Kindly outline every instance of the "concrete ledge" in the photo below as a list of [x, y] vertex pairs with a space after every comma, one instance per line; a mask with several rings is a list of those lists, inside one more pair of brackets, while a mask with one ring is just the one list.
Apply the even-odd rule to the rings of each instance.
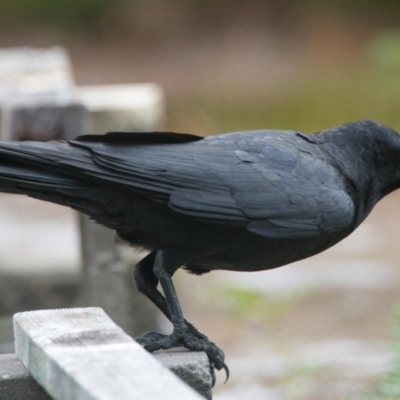
[[152, 355], [167, 368], [171, 370], [175, 374], [204, 397], [211, 400], [212, 396], [211, 388], [212, 380], [210, 372], [210, 364], [206, 353], [190, 351], [183, 348], [176, 348], [165, 351], [158, 351]]
[[[84, 308], [80, 309], [48, 310], [19, 313], [14, 316], [14, 326], [16, 354], [30, 373], [52, 398], [58, 400], [149, 400], [197, 400], [205, 399], [180, 380], [112, 322], [101, 308]], [[188, 365], [197, 365], [195, 376], [197, 384], [203, 379], [203, 388], [205, 381], [211, 383], [211, 377], [208, 368], [208, 381], [207, 376], [206, 356], [198, 352], [193, 359], [193, 354], [185, 351], [171, 351], [171, 355], [161, 355], [166, 364], [177, 366], [176, 356]], [[210, 388], [206, 395], [211, 394]]]
[[51, 400], [51, 398], [37, 383], [29, 374], [29, 373], [15, 354], [7, 354], [5, 355], [0, 355], [0, 399], [5, 400], [17, 400], [21, 399], [32, 400]]

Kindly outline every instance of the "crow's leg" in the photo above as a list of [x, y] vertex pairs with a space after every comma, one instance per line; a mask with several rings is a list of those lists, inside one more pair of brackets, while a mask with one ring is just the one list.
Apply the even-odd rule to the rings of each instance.
[[[155, 274], [153, 269], [155, 261], [156, 252], [152, 252], [144, 258], [135, 266], [133, 274], [134, 280], [140, 293], [144, 294], [149, 300], [153, 302], [162, 313], [171, 321], [170, 313], [167, 304], [165, 297], [158, 291], [157, 286], [159, 281]], [[185, 320], [191, 334], [198, 336], [204, 339], [207, 337], [201, 333], [191, 324]]]
[[[199, 351], [206, 351], [212, 366], [215, 366], [218, 370], [224, 368], [229, 375], [228, 369], [224, 363], [224, 354], [215, 344], [209, 341], [207, 337], [199, 332], [189, 323], [184, 319], [174, 287], [171, 278], [172, 274], [182, 265], [182, 257], [178, 251], [170, 250], [161, 250], [156, 253], [151, 253], [135, 267], [134, 276], [139, 291], [147, 296], [164, 314], [172, 323], [174, 328], [173, 333], [167, 336], [152, 332], [146, 334], [136, 340], [140, 343], [150, 352], [162, 349], [167, 349], [177, 346], [184, 346], [189, 349]], [[156, 287], [159, 280], [165, 294], [165, 299]], [[154, 266], [153, 271], [148, 267], [154, 262]]]
[[171, 320], [169, 312], [166, 301], [164, 297], [157, 289], [158, 279], [154, 273], [153, 268], [155, 260], [156, 252], [152, 252], [140, 261], [135, 267], [133, 273], [134, 280], [136, 284], [138, 291], [144, 295], [157, 306], [158, 309], [170, 320]]

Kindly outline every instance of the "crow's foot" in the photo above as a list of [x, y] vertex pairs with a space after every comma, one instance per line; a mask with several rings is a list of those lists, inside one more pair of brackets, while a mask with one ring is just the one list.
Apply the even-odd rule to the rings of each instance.
[[174, 330], [171, 335], [164, 335], [154, 332], [150, 332], [146, 333], [142, 336], [134, 339], [140, 344], [149, 352], [153, 352], [162, 349], [168, 349], [175, 347], [183, 346], [189, 350], [198, 351], [204, 351], [207, 355], [209, 359], [211, 367], [211, 373], [214, 386], [215, 380], [214, 367], [218, 370], [224, 369], [227, 376], [226, 381], [229, 377], [229, 370], [224, 361], [225, 357], [223, 351], [210, 341], [207, 337], [196, 330], [189, 322], [187, 328], [180, 330]]

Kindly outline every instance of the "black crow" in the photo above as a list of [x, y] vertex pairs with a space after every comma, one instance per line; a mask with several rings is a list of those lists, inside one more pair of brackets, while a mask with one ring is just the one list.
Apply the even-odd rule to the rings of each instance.
[[[194, 135], [169, 133], [136, 133], [116, 132], [103, 135], [86, 135], [70, 141], [41, 142], [0, 142], [0, 191], [25, 194], [31, 197], [67, 206], [86, 214], [99, 223], [116, 231], [119, 237], [136, 247], [148, 249], [150, 253], [134, 268], [134, 278], [139, 290], [151, 300], [173, 324], [173, 334], [148, 333], [137, 339], [149, 351], [180, 346], [207, 352], [211, 365], [218, 369], [226, 368], [223, 352], [192, 325], [184, 319], [171, 278], [175, 271], [182, 266], [195, 274], [203, 274], [212, 270], [257, 271], [275, 268], [317, 254], [348, 236], [365, 218], [380, 199], [400, 186], [400, 137], [391, 129], [374, 121], [360, 121], [342, 125], [313, 135], [305, 135], [297, 131], [264, 130], [244, 131], [202, 138]], [[164, 295], [156, 288], [160, 282]]]

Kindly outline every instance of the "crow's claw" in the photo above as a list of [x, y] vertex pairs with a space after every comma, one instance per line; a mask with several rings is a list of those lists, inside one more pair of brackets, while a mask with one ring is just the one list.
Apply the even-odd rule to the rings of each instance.
[[139, 337], [135, 338], [136, 343], [137, 342], [144, 347], [147, 351], [152, 352], [153, 352], [162, 348], [170, 348], [168, 347], [162, 347], [162, 344], [167, 341], [168, 337], [169, 336], [165, 335], [155, 332], [148, 332]]
[[226, 374], [226, 378], [224, 384], [229, 380], [230, 372], [228, 367], [224, 362], [223, 367], [223, 368]]
[[229, 378], [229, 370], [224, 361], [225, 357], [223, 351], [210, 341], [207, 337], [196, 330], [192, 325], [188, 324], [188, 328], [181, 331], [175, 331], [170, 335], [164, 335], [154, 332], [149, 332], [135, 339], [139, 343], [149, 352], [153, 352], [162, 349], [168, 349], [175, 347], [183, 346], [189, 350], [198, 351], [202, 351], [207, 354], [210, 364], [210, 369], [212, 380], [212, 385], [215, 385], [215, 376], [214, 367], [218, 370], [224, 369], [227, 376], [225, 383]]

